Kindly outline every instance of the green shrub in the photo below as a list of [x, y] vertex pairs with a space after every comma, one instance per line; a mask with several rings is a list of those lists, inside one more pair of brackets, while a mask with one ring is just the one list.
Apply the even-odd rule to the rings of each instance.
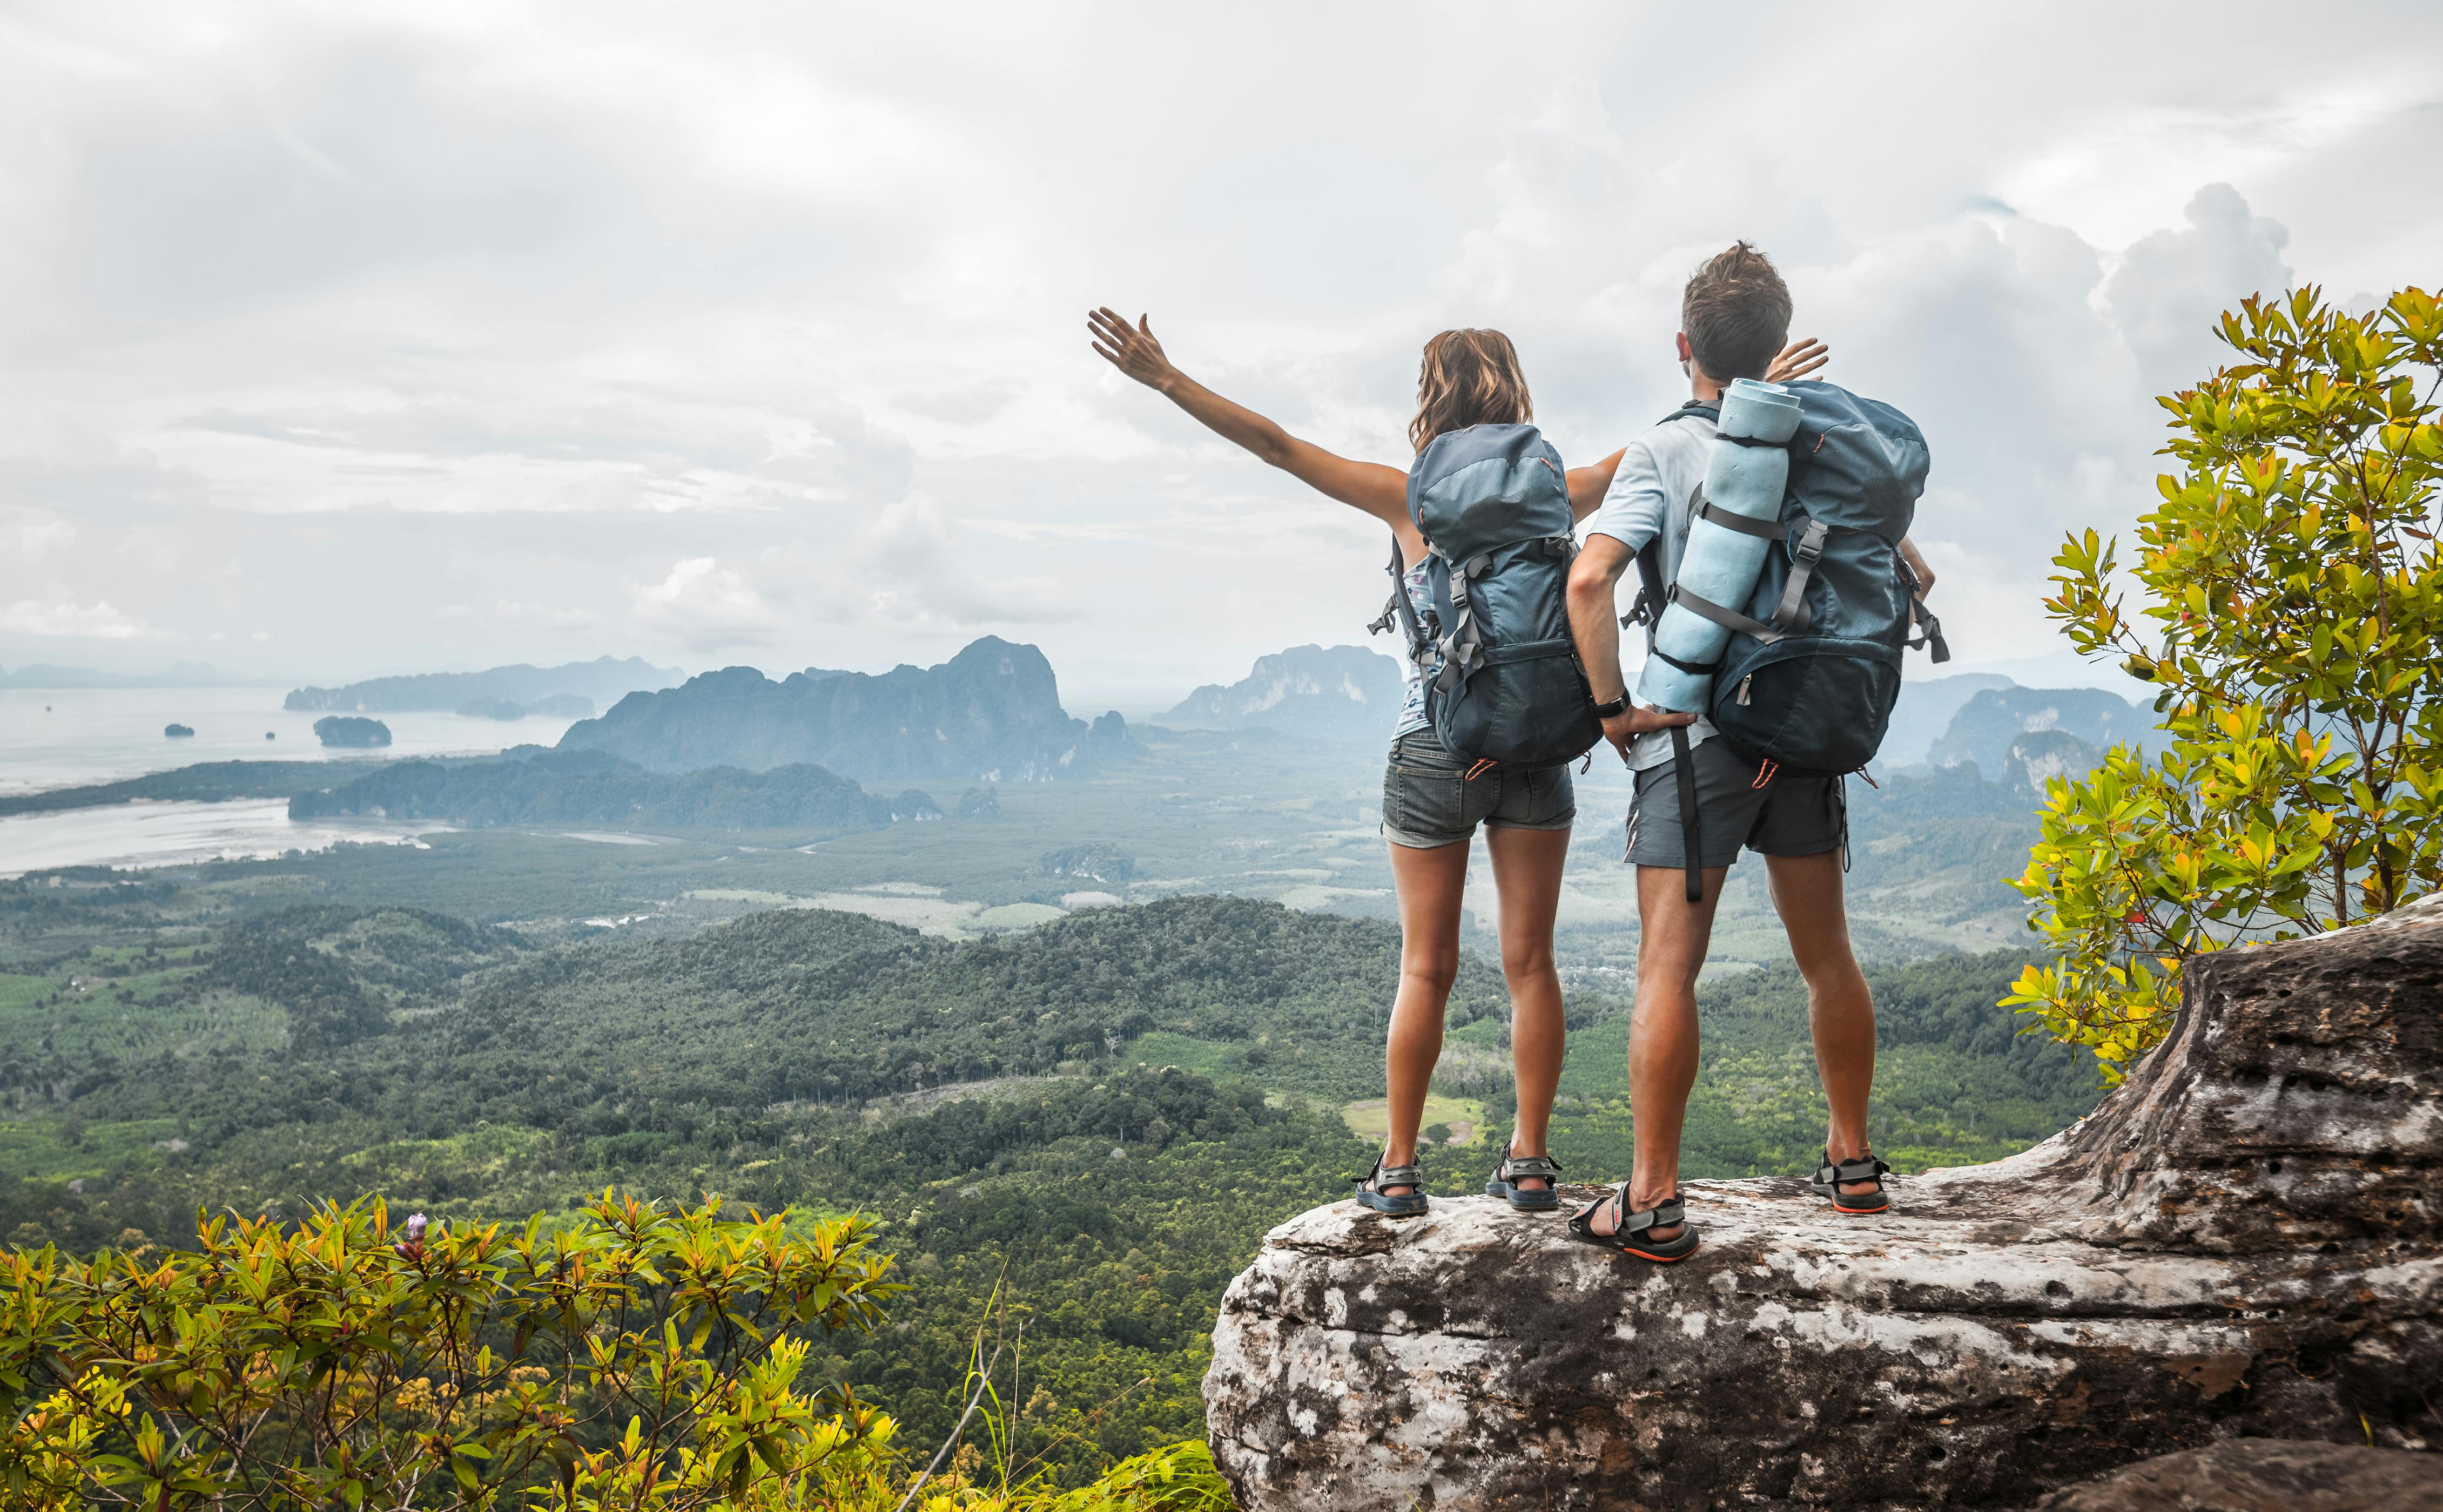
[[[673, 1211], [604, 1193], [565, 1228], [429, 1227], [420, 1214], [395, 1228], [379, 1201], [324, 1207], [292, 1227], [266, 1218], [202, 1220], [194, 1251], [101, 1251], [83, 1261], [51, 1248], [0, 1252], [0, 1501], [16, 1509], [137, 1505], [152, 1508], [505, 1507], [691, 1509], [891, 1508], [907, 1491], [893, 1422], [850, 1392], [801, 1394], [797, 1383], [812, 1344], [825, 1334], [871, 1334], [900, 1286], [862, 1216], [800, 1223], [788, 1214], [723, 1218], [718, 1197]], [[1202, 1445], [1185, 1444], [1121, 1464], [1094, 1484], [1067, 1493], [1026, 1484], [990, 1494], [955, 1476], [926, 1487], [919, 1503], [937, 1512], [1225, 1508], [1229, 1502]]]

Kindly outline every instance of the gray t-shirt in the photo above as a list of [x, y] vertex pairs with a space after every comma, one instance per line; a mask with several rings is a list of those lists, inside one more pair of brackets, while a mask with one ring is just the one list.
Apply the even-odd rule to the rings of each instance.
[[[1703, 480], [1717, 428], [1711, 418], [1700, 414], [1662, 422], [1628, 444], [1603, 501], [1587, 522], [1587, 533], [1609, 536], [1634, 552], [1660, 536], [1662, 580], [1667, 586], [1676, 576], [1690, 529], [1692, 499]], [[1671, 760], [1673, 748], [1668, 731], [1649, 731], [1632, 742], [1628, 766], [1642, 772]], [[1692, 747], [1717, 732], [1701, 715], [1685, 732]], [[1637, 581], [1633, 565], [1629, 574], [1632, 585]]]

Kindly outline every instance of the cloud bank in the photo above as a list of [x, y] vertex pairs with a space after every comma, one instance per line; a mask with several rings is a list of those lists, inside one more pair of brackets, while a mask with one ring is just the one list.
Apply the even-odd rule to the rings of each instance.
[[[0, 660], [143, 665], [210, 649], [234, 670], [310, 680], [589, 655], [872, 668], [940, 659], [986, 630], [1043, 644], [1078, 700], [1164, 703], [1286, 644], [1352, 641], [1379, 599], [1380, 528], [1236, 454], [1092, 357], [1080, 328], [1089, 304], [1148, 310], [1183, 367], [1330, 446], [1396, 464], [1423, 337], [1446, 325], [1500, 325], [1520, 342], [1547, 431], [1572, 460], [1610, 450], [1681, 397], [1670, 344], [1685, 272], [1736, 236], [1774, 254], [1843, 382], [1907, 408], [1930, 434], [1936, 468], [1920, 527], [1964, 663], [2055, 647], [2035, 605], [2062, 530], [2121, 527], [2152, 498], [2158, 393], [2212, 369], [2211, 318], [2246, 293], [2316, 281], [2345, 296], [2435, 280], [2436, 202], [2398, 191], [2398, 166], [2443, 145], [2436, 36], [2411, 7], [2354, 6], [2263, 68], [2254, 42], [2285, 10], [2126, 5], [2025, 15], [1899, 6], [1850, 15], [1791, 9], [1729, 51], [1709, 13], [1595, 5], [1376, 11], [1258, 5], [1222, 15], [1090, 6], [901, 12], [561, 4], [144, 7], [103, 2], [13, 7], [0, 35], [0, 205], [16, 228], [0, 267]], [[1537, 67], [1455, 108], [1425, 85], [1480, 59], [1489, 32]]]

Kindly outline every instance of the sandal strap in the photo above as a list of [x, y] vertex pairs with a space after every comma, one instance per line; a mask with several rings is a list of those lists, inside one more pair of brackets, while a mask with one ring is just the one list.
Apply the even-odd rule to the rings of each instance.
[[1499, 1174], [1503, 1178], [1531, 1177], [1552, 1178], [1561, 1174], [1562, 1168], [1556, 1160], [1542, 1157], [1515, 1157], [1505, 1155], [1501, 1162]]
[[1881, 1176], [1889, 1173], [1891, 1168], [1878, 1157], [1868, 1156], [1835, 1163], [1828, 1156], [1817, 1176], [1818, 1181], [1830, 1180], [1840, 1184], [1865, 1181], [1880, 1181]]
[[1375, 1169], [1367, 1175], [1353, 1179], [1360, 1187], [1371, 1182], [1377, 1190], [1391, 1186], [1404, 1186], [1421, 1187], [1423, 1183], [1423, 1171], [1421, 1165], [1413, 1164], [1388, 1167], [1381, 1166], [1379, 1159]]
[[1651, 1209], [1634, 1212], [1628, 1211], [1626, 1207], [1625, 1187], [1619, 1197], [1620, 1211], [1616, 1232], [1626, 1234], [1641, 1232], [1655, 1227], [1675, 1225], [1684, 1222], [1684, 1209], [1681, 1196], [1677, 1193]]

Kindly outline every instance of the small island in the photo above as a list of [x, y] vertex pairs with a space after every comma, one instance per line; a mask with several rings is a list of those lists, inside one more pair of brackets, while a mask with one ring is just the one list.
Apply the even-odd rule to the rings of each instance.
[[166, 725], [163, 733], [166, 738], [193, 738], [195, 733], [192, 727], [176, 722], [173, 722]]
[[333, 716], [318, 720], [313, 726], [314, 733], [324, 746], [355, 748], [388, 747], [392, 742], [392, 734], [387, 725], [380, 720], [350, 716]]

